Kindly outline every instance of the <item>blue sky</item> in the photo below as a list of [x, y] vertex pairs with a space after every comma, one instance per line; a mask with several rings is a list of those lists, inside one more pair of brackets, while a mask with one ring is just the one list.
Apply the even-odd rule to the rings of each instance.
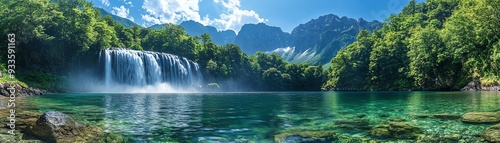
[[[178, 24], [186, 20], [193, 20], [203, 24], [213, 26], [220, 30], [232, 30], [239, 31], [242, 25], [249, 23], [258, 23], [262, 22], [268, 25], [281, 27], [286, 32], [290, 32], [298, 25], [327, 14], [333, 14], [357, 19], [362, 18], [369, 21], [374, 20], [384, 21], [391, 13], [399, 13], [403, 7], [407, 5], [410, 0], [209, 0], [87, 0], [93, 3], [95, 7], [100, 7], [116, 15], [132, 20], [140, 25], [147, 27], [154, 24], [169, 23], [173, 23]], [[423, 0], [416, 0], [419, 2], [425, 1]]]

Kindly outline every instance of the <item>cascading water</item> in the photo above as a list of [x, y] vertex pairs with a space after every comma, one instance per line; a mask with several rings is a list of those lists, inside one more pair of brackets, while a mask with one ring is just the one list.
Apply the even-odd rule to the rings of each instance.
[[105, 87], [128, 86], [139, 88], [149, 87], [158, 85], [167, 84], [175, 89], [180, 89], [184, 91], [195, 89], [201, 85], [202, 75], [198, 64], [185, 58], [165, 53], [146, 51], [141, 51], [122, 49], [107, 49], [101, 51], [99, 57], [99, 61], [102, 68], [103, 76]]

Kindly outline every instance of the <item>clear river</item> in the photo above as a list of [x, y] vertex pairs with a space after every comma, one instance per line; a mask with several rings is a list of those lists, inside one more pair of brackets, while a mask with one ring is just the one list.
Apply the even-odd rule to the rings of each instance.
[[275, 135], [288, 131], [295, 130], [333, 131], [346, 136], [370, 139], [367, 128], [354, 126], [348, 127], [335, 126], [335, 120], [361, 120], [366, 121], [366, 127], [372, 127], [391, 120], [401, 120], [415, 125], [422, 129], [423, 133], [428, 135], [447, 136], [459, 135], [475, 137], [492, 124], [470, 124], [464, 123], [459, 119], [447, 119], [425, 118], [429, 115], [441, 114], [460, 115], [469, 112], [500, 111], [500, 92], [263, 92], [261, 93], [200, 93], [158, 94], [104, 94], [100, 93], [92, 94], [87, 93], [75, 94], [50, 94], [42, 96], [28, 97], [26, 110], [41, 111], [59, 111], [65, 113], [78, 120], [101, 127], [107, 132], [118, 133], [131, 138], [136, 142], [273, 142]]

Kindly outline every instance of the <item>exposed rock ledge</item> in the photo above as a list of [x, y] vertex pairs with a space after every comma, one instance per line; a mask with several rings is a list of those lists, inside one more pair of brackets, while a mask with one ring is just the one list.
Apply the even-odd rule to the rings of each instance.
[[500, 83], [495, 83], [487, 85], [485, 85], [481, 84], [478, 80], [474, 80], [469, 83], [463, 88], [462, 87], [461, 91], [500, 91]]
[[[15, 88], [15, 93], [16, 97], [23, 96], [29, 96], [42, 95], [47, 91], [36, 88], [30, 87], [26, 88], [22, 86], [21, 85], [16, 83], [13, 87]], [[9, 91], [11, 86], [7, 83], [0, 83], [0, 95], [4, 96], [9, 97], [11, 92]]]

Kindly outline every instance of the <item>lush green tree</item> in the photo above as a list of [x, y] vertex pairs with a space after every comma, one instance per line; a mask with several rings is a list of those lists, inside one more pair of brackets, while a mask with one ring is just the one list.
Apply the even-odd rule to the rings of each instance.
[[369, 31], [360, 31], [357, 38], [357, 41], [350, 45], [344, 49], [339, 51], [336, 57], [332, 59], [332, 64], [328, 82], [324, 86], [325, 89], [332, 90], [363, 90], [368, 88], [369, 84], [369, 75], [370, 53], [372, 50], [372, 41], [368, 32]]
[[[356, 90], [360, 89], [383, 90], [458, 90], [473, 79], [488, 83], [500, 81], [498, 63], [498, 33], [500, 29], [500, 11], [500, 4], [493, 0], [467, 0], [463, 1], [453, 0], [429, 0], [425, 3], [417, 3], [413, 0], [404, 8], [400, 14], [392, 15], [385, 21], [382, 29], [375, 31], [369, 36], [365, 33], [359, 33], [358, 40], [339, 52], [336, 57], [332, 59], [332, 66], [328, 72], [329, 78], [322, 89], [329, 90]], [[367, 70], [361, 66], [367, 63], [361, 61], [367, 57], [361, 52], [364, 47], [370, 47], [369, 54], [369, 75], [362, 75]], [[362, 78], [369, 78], [366, 83]], [[366, 39], [372, 42], [362, 42]]]

